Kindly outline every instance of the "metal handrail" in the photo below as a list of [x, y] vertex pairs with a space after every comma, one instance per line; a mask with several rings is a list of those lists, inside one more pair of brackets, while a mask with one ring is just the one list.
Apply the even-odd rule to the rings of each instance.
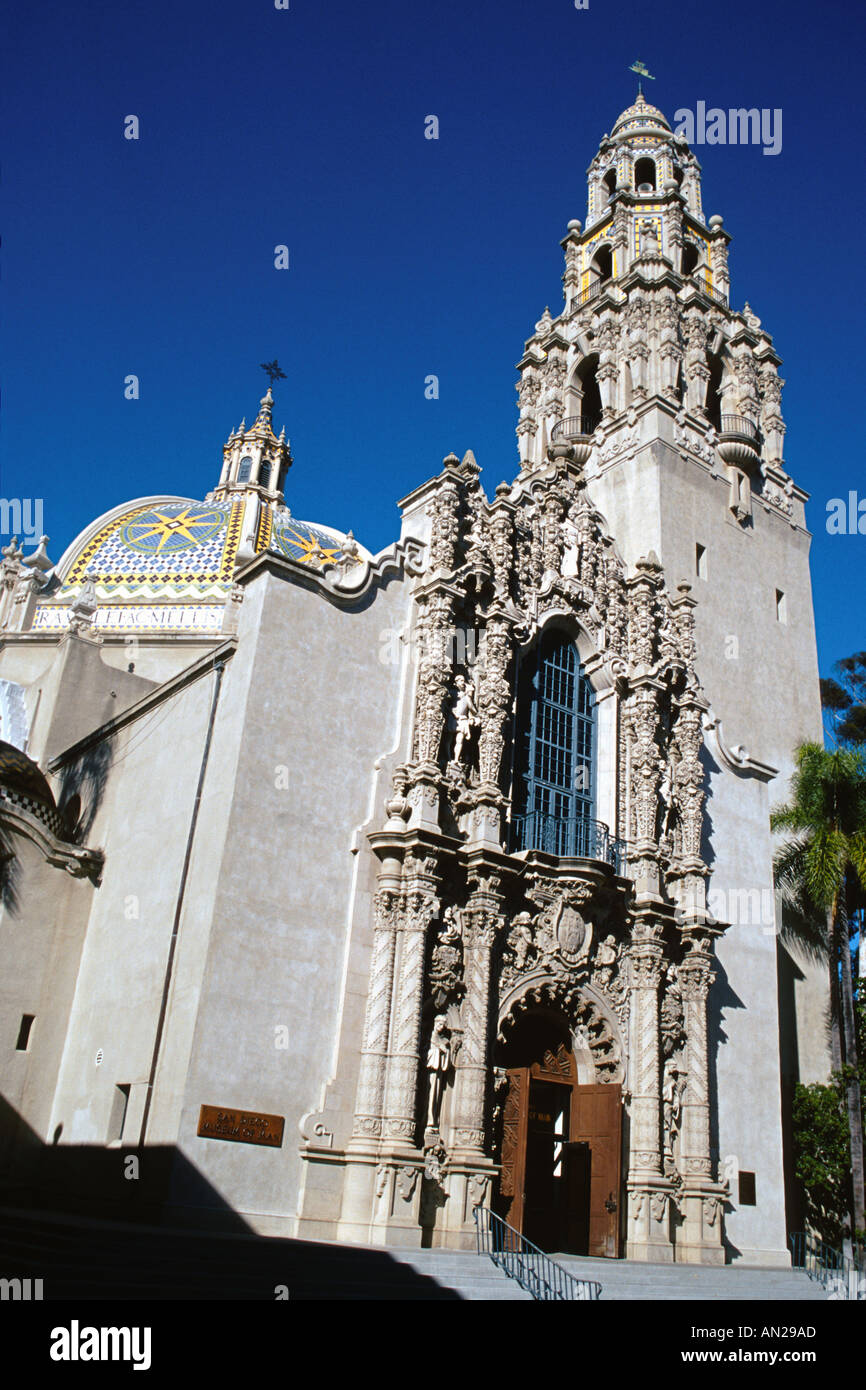
[[594, 432], [600, 422], [600, 417], [588, 415], [574, 417], [568, 417], [558, 422], [552, 430], [551, 442], [563, 437], [570, 439], [589, 436]]
[[866, 1254], [862, 1251], [853, 1259], [843, 1254], [813, 1234], [799, 1232], [791, 1234], [789, 1241], [792, 1251], [792, 1264], [794, 1268], [802, 1270], [812, 1279], [822, 1284], [828, 1291], [830, 1298], [845, 1301], [866, 1301]]
[[601, 293], [604, 288], [612, 283], [613, 277], [608, 278], [595, 281], [580, 291], [572, 303], [581, 305], [587, 303]]
[[477, 1240], [477, 1253], [489, 1255], [495, 1264], [539, 1301], [598, 1301], [603, 1286], [596, 1281], [578, 1279], [491, 1210], [481, 1205], [473, 1209]]
[[691, 278], [707, 296], [726, 307], [729, 307], [729, 302], [728, 295], [712, 286], [706, 274], [699, 271], [692, 274]]
[[605, 823], [586, 817], [563, 818], [537, 810], [513, 816], [511, 827], [511, 852], [536, 849], [559, 857], [582, 858], [604, 862], [613, 866], [618, 874], [622, 874], [627, 847], [624, 842], [611, 838], [609, 827]]
[[757, 442], [759, 438], [759, 430], [757, 425], [750, 419], [738, 415], [722, 414], [720, 418], [721, 429], [720, 434], [733, 434], [745, 437], [753, 442]]

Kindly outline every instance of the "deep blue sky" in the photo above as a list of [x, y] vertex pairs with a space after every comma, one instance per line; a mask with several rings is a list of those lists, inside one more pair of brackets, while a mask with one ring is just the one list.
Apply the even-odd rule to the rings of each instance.
[[[628, 65], [639, 56], [656, 76], [646, 94], [667, 113], [697, 104], [783, 109], [783, 148], [775, 158], [754, 147], [701, 147], [705, 213], [721, 212], [731, 234], [732, 300], [750, 300], [784, 359], [788, 468], [811, 493], [812, 564], [822, 668], [866, 643], [860, 593], [866, 536], [828, 536], [826, 499], [866, 488], [863, 465], [862, 6], [742, 0], [712, 6], [596, 0], [579, 12], [570, 0], [443, 0], [424, 6], [403, 0], [294, 0], [281, 12], [268, 0], [155, 0], [139, 5], [45, 1], [8, 12], [2, 67], [3, 157], [2, 339], [3, 347], [2, 496], [42, 496], [53, 558], [95, 516], [120, 501], [160, 491], [200, 497], [217, 481], [224, 438], [244, 414], [250, 421], [265, 383], [258, 364], [277, 356], [289, 379], [280, 385], [275, 420], [286, 424], [295, 457], [286, 498], [296, 516], [352, 529], [374, 552], [398, 534], [397, 498], [437, 471], [444, 453], [474, 448], [488, 491], [516, 472], [514, 364], [544, 305], [561, 306], [561, 238], [570, 217], [585, 219], [585, 170], [601, 138], [636, 92]], [[290, 271], [272, 268], [276, 243], [290, 246]], [[141, 400], [124, 401], [123, 378], [140, 376]], [[140, 141], [123, 139], [123, 117], [140, 117]], [[440, 117], [439, 142], [424, 140], [424, 116]], [[439, 375], [440, 400], [424, 400], [424, 377]]]

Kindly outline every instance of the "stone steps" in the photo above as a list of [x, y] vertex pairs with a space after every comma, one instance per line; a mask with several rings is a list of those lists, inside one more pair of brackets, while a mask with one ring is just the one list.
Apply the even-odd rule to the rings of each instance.
[[555, 1255], [555, 1259], [578, 1278], [598, 1280], [603, 1286], [601, 1300], [631, 1300], [772, 1301], [783, 1300], [806, 1301], [827, 1301], [824, 1289], [800, 1271], [732, 1265], [715, 1268], [682, 1264], [663, 1265], [628, 1261], [610, 1261], [570, 1255]]
[[[117, 1300], [225, 1300], [274, 1301], [276, 1286], [286, 1286], [291, 1300], [368, 1300], [533, 1301], [531, 1295], [486, 1257], [467, 1251], [384, 1248], [146, 1226], [8, 1209], [0, 1212], [0, 1278], [42, 1279], [44, 1299]], [[654, 1265], [561, 1255], [554, 1257], [570, 1274], [602, 1284], [601, 1300], [822, 1301], [827, 1297], [822, 1288], [798, 1272], [730, 1266], [716, 1269], [682, 1265]]]

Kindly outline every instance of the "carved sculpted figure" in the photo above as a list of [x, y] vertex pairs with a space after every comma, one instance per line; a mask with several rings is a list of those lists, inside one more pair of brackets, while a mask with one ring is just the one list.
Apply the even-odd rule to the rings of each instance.
[[429, 1076], [429, 1092], [427, 1126], [428, 1130], [437, 1130], [438, 1126], [445, 1081], [452, 1064], [452, 1054], [450, 1035], [445, 1016], [440, 1014], [435, 1019], [428, 1050], [427, 1065]]
[[508, 939], [508, 944], [513, 956], [515, 970], [519, 973], [524, 969], [534, 945], [532, 929], [532, 918], [528, 912], [521, 912], [515, 918]]
[[453, 908], [447, 907], [444, 913], [443, 924], [432, 953], [430, 981], [434, 1003], [437, 1008], [442, 1008], [448, 999], [455, 996], [460, 990], [462, 967], [462, 951], [461, 936]]
[[457, 676], [455, 681], [456, 691], [451, 714], [452, 727], [456, 730], [454, 745], [453, 762], [460, 762], [464, 744], [480, 722], [479, 715], [472, 690], [463, 676]]
[[605, 988], [609, 985], [617, 959], [616, 941], [613, 935], [609, 935], [599, 944], [596, 961], [596, 977], [601, 987]]
[[660, 827], [660, 841], [669, 842], [672, 830], [674, 815], [673, 779], [670, 764], [665, 764], [659, 788], [661, 826]]
[[681, 1076], [676, 1058], [669, 1058], [665, 1063], [662, 1088], [664, 1140], [665, 1157], [669, 1164], [673, 1164], [673, 1150], [674, 1140], [679, 1128], [684, 1078]]

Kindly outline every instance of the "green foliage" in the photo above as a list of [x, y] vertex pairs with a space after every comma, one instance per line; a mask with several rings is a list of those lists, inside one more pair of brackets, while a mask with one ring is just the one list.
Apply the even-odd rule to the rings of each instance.
[[803, 743], [796, 751], [796, 766], [791, 781], [791, 801], [771, 814], [771, 829], [794, 831], [794, 837], [782, 846], [775, 860], [776, 881], [785, 896], [808, 908], [809, 903], [818, 911], [834, 910], [847, 876], [862, 884], [866, 883], [866, 757], [860, 750], [838, 749], [831, 752], [816, 743]]
[[829, 716], [828, 724], [835, 738], [841, 743], [858, 746], [866, 746], [866, 652], [859, 652], [836, 663], [835, 669], [840, 679], [823, 678], [820, 683], [822, 705]]
[[[846, 1109], [846, 1082], [850, 1069], [844, 1066], [842, 1072], [834, 1074], [831, 1085], [797, 1085], [792, 1109], [795, 1173], [803, 1188], [807, 1225], [832, 1246], [839, 1248], [847, 1215], [851, 1166], [848, 1117]], [[859, 1078], [861, 1094], [866, 1093], [866, 990], [861, 989], [854, 1005], [859, 1042]]]
[[842, 1107], [839, 1085], [797, 1084], [795, 1091], [792, 1116], [793, 1120], [795, 1171], [803, 1189], [807, 1224], [834, 1248], [839, 1246], [849, 1203], [850, 1154], [847, 1119]]

